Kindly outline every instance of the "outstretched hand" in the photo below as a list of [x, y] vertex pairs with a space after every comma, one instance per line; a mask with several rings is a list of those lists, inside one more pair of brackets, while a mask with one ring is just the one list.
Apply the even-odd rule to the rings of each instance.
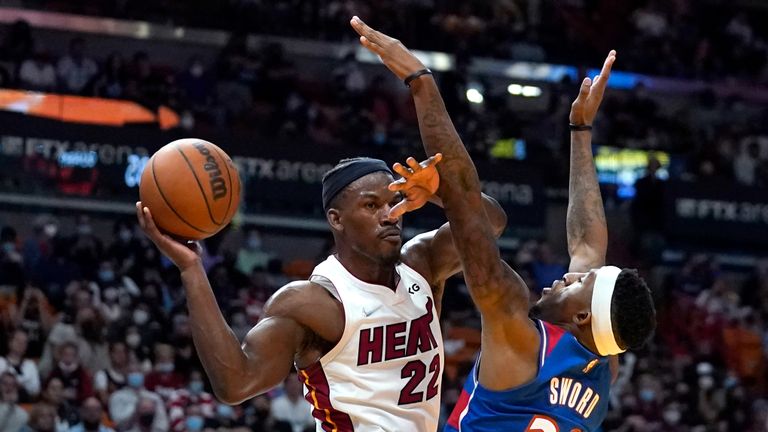
[[442, 159], [442, 154], [438, 153], [419, 164], [413, 157], [409, 157], [406, 161], [408, 168], [399, 163], [395, 163], [393, 166], [394, 171], [399, 174], [402, 178], [393, 182], [389, 185], [389, 189], [393, 191], [399, 191], [404, 194], [404, 199], [390, 210], [391, 217], [401, 217], [404, 213], [413, 211], [423, 207], [438, 190], [440, 179], [436, 166]]
[[353, 28], [360, 36], [360, 43], [371, 52], [378, 55], [386, 67], [390, 69], [399, 79], [403, 80], [413, 73], [426, 68], [424, 64], [398, 40], [371, 28], [355, 15], [350, 22]]
[[600, 74], [592, 80], [588, 77], [584, 79], [581, 85], [579, 94], [576, 99], [572, 104], [569, 119], [571, 124], [580, 125], [592, 125], [603, 97], [610, 75], [612, 66], [616, 58], [616, 50], [611, 50], [606, 58]]
[[176, 240], [160, 231], [156, 225], [148, 208], [143, 206], [140, 200], [136, 204], [137, 219], [142, 230], [157, 247], [166, 256], [182, 271], [199, 263], [202, 249], [199, 243], [190, 241], [185, 243]]

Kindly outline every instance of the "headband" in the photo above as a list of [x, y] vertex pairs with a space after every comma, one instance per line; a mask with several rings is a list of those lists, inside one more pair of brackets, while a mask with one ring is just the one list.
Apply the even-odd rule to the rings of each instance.
[[392, 172], [383, 160], [368, 158], [357, 158], [343, 162], [329, 174], [324, 177], [322, 183], [323, 189], [322, 193], [323, 209], [327, 211], [333, 198], [339, 194], [344, 188], [356, 180], [371, 173], [383, 171], [392, 174]]
[[597, 270], [597, 276], [594, 285], [591, 304], [591, 310], [592, 314], [591, 325], [594, 341], [599, 354], [605, 356], [618, 354], [626, 351], [620, 348], [617, 342], [612, 327], [611, 304], [616, 281], [621, 271], [620, 268], [613, 266], [604, 266]]

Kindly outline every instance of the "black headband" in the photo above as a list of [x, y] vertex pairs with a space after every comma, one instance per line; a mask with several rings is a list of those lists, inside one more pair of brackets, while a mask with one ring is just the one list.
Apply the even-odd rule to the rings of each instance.
[[371, 173], [383, 171], [392, 174], [392, 172], [384, 161], [378, 159], [366, 158], [356, 158], [356, 159], [345, 161], [332, 172], [324, 177], [322, 184], [323, 188], [322, 197], [324, 210], [327, 211], [333, 198], [347, 186], [356, 180]]

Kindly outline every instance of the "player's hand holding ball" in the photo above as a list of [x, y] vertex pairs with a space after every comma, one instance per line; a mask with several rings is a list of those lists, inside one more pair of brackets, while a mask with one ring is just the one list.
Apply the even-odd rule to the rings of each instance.
[[140, 187], [141, 201], [136, 203], [137, 218], [141, 227], [158, 248], [182, 270], [199, 262], [200, 245], [195, 242], [214, 235], [228, 224], [238, 209], [241, 189], [238, 170], [226, 153], [212, 143], [198, 139], [182, 139], [170, 143], [158, 150], [149, 160], [141, 178]]

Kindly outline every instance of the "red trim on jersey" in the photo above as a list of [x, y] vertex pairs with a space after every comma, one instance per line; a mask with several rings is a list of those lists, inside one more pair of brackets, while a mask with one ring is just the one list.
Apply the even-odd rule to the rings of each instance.
[[468, 404], [470, 396], [466, 390], [462, 390], [462, 392], [447, 422], [450, 426], [456, 429], [459, 429], [459, 422], [461, 414], [464, 410]]
[[542, 321], [544, 328], [547, 333], [547, 339], [546, 356], [548, 356], [553, 350], [563, 335], [565, 334], [565, 330], [559, 327], [546, 322]]
[[299, 378], [302, 383], [306, 385], [308, 392], [304, 397], [314, 408], [312, 413], [314, 417], [320, 421], [323, 430], [327, 432], [352, 432], [354, 431], [351, 419], [348, 414], [337, 410], [331, 405], [329, 385], [322, 366], [319, 361], [307, 368], [299, 370]]

